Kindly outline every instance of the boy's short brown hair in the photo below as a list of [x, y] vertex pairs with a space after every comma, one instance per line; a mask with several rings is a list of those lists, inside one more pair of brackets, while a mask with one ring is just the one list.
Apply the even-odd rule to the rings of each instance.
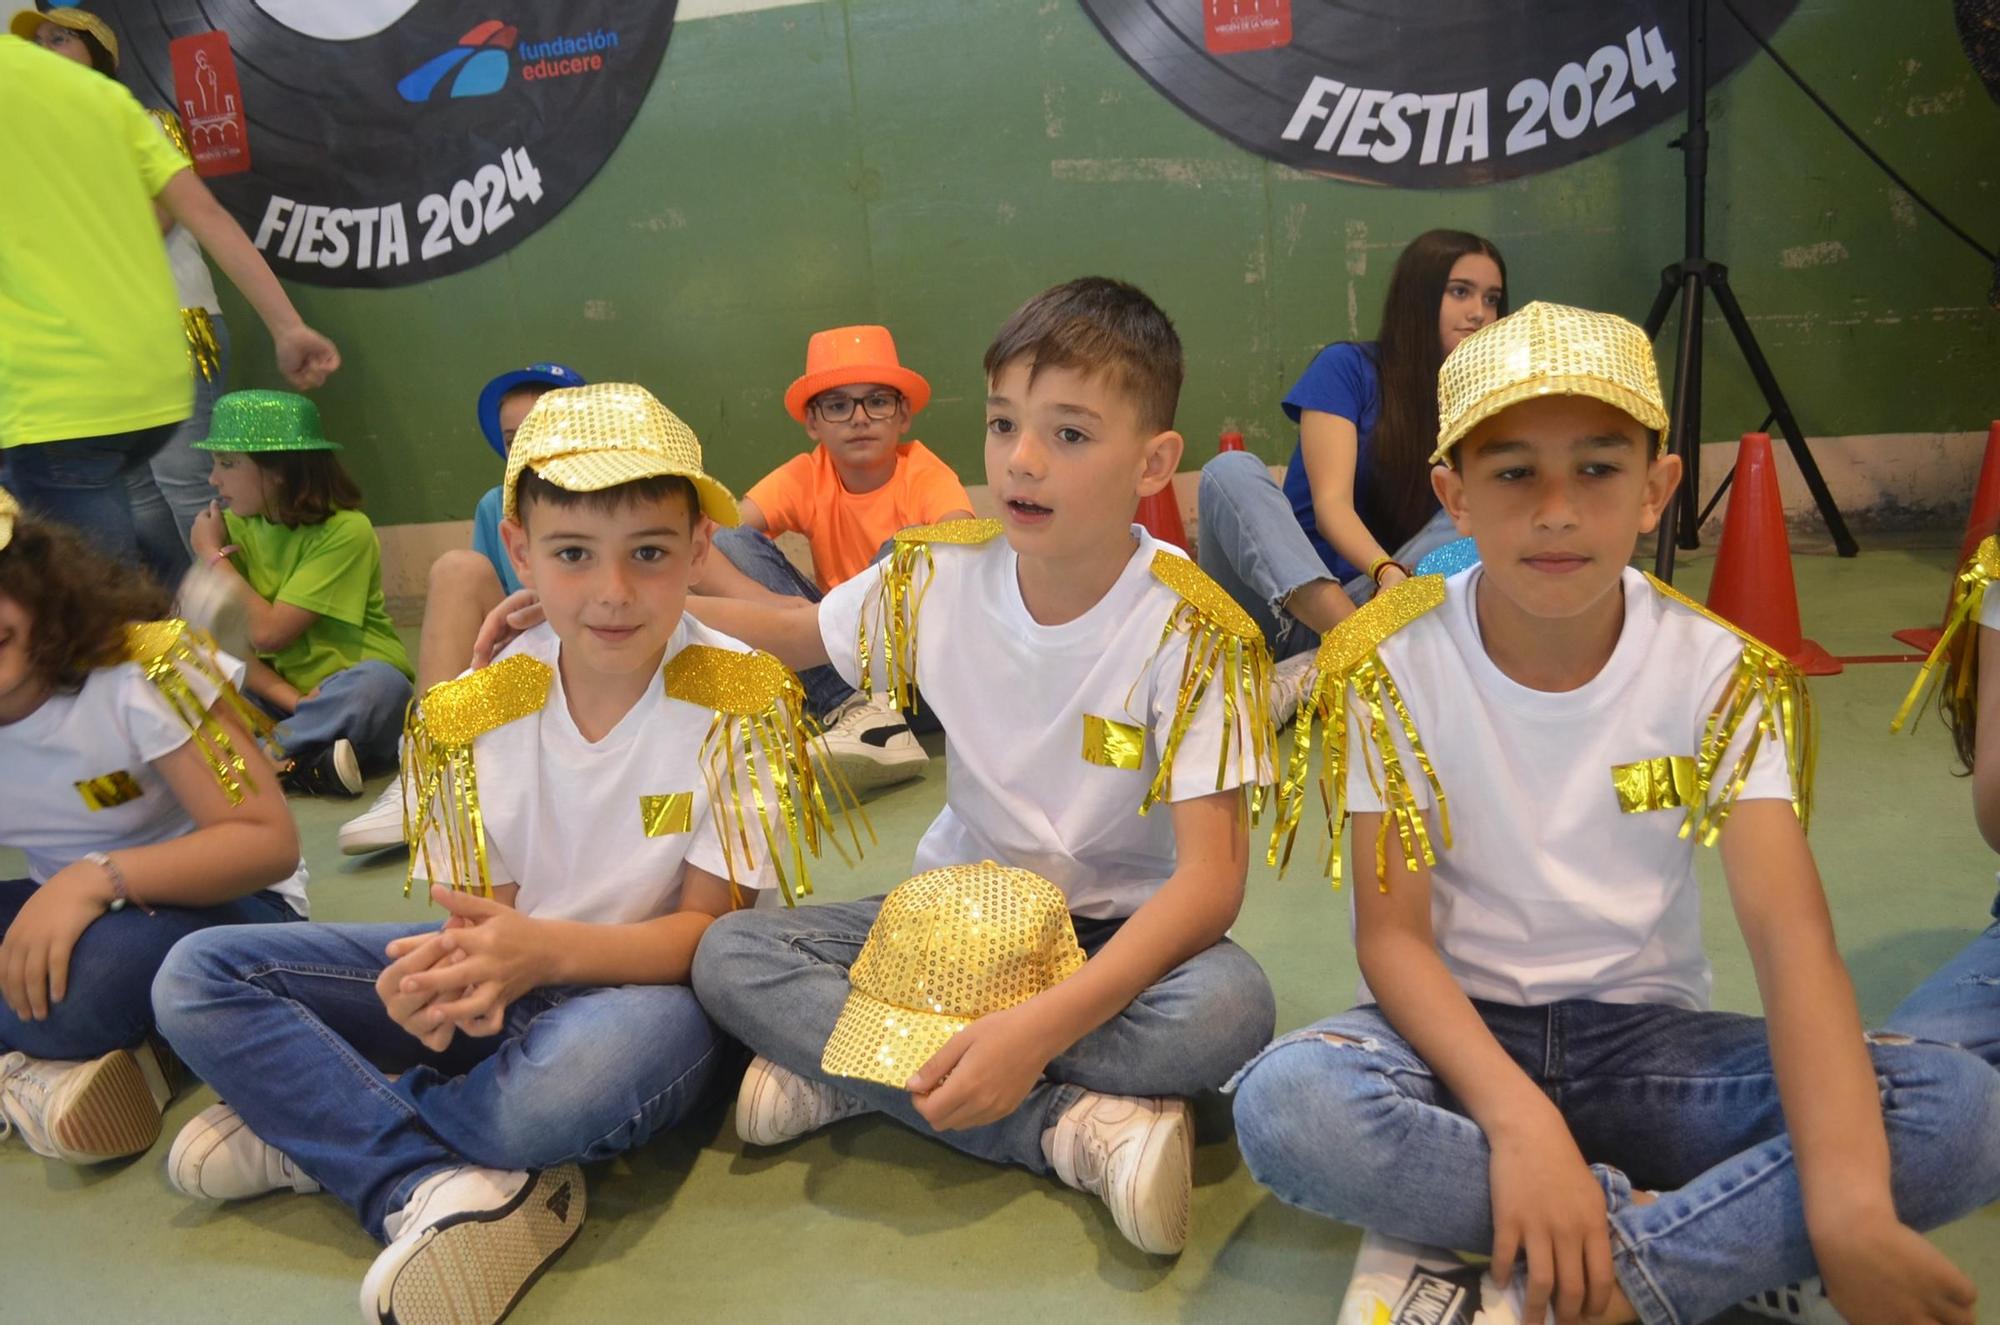
[[1032, 359], [1031, 375], [1045, 368], [1068, 368], [1087, 374], [1105, 373], [1135, 401], [1142, 426], [1156, 432], [1172, 429], [1183, 377], [1183, 349], [1171, 320], [1145, 293], [1131, 284], [1104, 277], [1083, 277], [1049, 288], [1027, 301], [1002, 325], [984, 354], [984, 369], [990, 383], [1006, 365], [1023, 356]]
[[699, 525], [702, 513], [699, 493], [692, 481], [683, 475], [660, 475], [643, 478], [592, 491], [574, 491], [551, 482], [530, 469], [524, 469], [516, 482], [516, 517], [525, 529], [530, 505], [541, 505], [556, 509], [581, 510], [599, 514], [609, 514], [628, 504], [678, 498], [689, 517], [690, 531]]

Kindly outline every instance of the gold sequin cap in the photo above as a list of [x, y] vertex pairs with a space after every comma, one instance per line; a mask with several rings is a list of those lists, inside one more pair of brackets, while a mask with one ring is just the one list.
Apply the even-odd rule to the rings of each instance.
[[732, 527], [741, 523], [736, 501], [727, 488], [704, 471], [700, 443], [691, 428], [643, 387], [630, 383], [596, 383], [544, 392], [524, 419], [509, 450], [503, 490], [504, 515], [518, 519], [516, 497], [519, 478], [526, 469], [568, 492], [593, 492], [648, 478], [677, 475], [689, 479], [698, 491], [703, 512], [718, 524]]
[[889, 893], [850, 972], [851, 993], [822, 1055], [821, 1070], [831, 1075], [861, 1078], [900, 1089], [949, 1039], [979, 1017], [1017, 1005], [1074, 974], [1084, 963], [1063, 894], [1053, 884], [1027, 871], [986, 862], [937, 868], [912, 878]]
[[1938, 704], [1955, 731], [1977, 731], [1978, 622], [1989, 587], [2000, 575], [2000, 538], [1990, 536], [1979, 543], [1956, 576], [1941, 638], [1929, 655], [1892, 721], [1892, 731], [1899, 731], [1925, 692], [1942, 681]]
[[1657, 431], [1664, 452], [1669, 424], [1651, 344], [1638, 326], [1616, 315], [1536, 301], [1466, 337], [1446, 358], [1438, 376], [1439, 437], [1429, 463], [1444, 463], [1451, 448], [1482, 422], [1514, 404], [1549, 395], [1580, 395], [1595, 398], [1625, 412], [1644, 427]]
[[4, 487], [0, 487], [0, 550], [4, 550], [12, 541], [15, 524], [21, 513], [21, 509], [16, 499]]

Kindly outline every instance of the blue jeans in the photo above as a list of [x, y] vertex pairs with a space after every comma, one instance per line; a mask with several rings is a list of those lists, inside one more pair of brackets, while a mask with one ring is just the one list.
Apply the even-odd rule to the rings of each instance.
[[[1224, 452], [1203, 466], [1198, 488], [1198, 558], [1200, 566], [1259, 624], [1275, 658], [1281, 660], [1317, 647], [1318, 635], [1284, 612], [1282, 604], [1297, 588], [1332, 576], [1299, 524], [1288, 499], [1259, 458], [1246, 452]], [[1413, 567], [1426, 553], [1459, 536], [1442, 509], [1393, 554], [1404, 565]], [[1374, 595], [1375, 583], [1365, 574], [1345, 582], [1341, 588], [1358, 607]]]
[[322, 681], [314, 697], [302, 700], [295, 712], [278, 723], [273, 736], [285, 756], [306, 763], [343, 736], [352, 742], [365, 776], [395, 767], [399, 759], [398, 745], [413, 685], [397, 668], [381, 660], [367, 659], [332, 674]]
[[129, 564], [146, 566], [165, 584], [171, 585], [186, 562], [155, 563], [143, 555], [129, 500], [128, 475], [143, 469], [151, 456], [165, 444], [177, 425], [170, 424], [119, 434], [16, 446], [4, 452], [6, 485], [28, 512], [78, 530], [97, 550]]
[[1963, 1047], [2000, 1069], [2000, 897], [1996, 897], [1992, 912], [1995, 921], [1900, 1004], [1884, 1023], [1886, 1030]]
[[[19, 1051], [38, 1058], [86, 1060], [138, 1044], [154, 1027], [149, 991], [154, 975], [173, 946], [186, 935], [210, 927], [290, 921], [299, 918], [282, 896], [267, 890], [208, 908], [159, 907], [151, 916], [133, 906], [102, 916], [86, 928], [71, 953], [67, 993], [44, 1021], [23, 1021], [0, 1003], [0, 1051]], [[0, 933], [10, 925], [38, 888], [30, 879], [0, 882]]]
[[231, 343], [225, 317], [217, 313], [210, 316], [219, 353], [213, 380], [195, 370], [193, 415], [178, 425], [147, 466], [132, 470], [127, 476], [130, 507], [138, 537], [149, 563], [170, 564], [177, 558], [185, 567], [191, 551], [187, 538], [193, 522], [216, 496], [208, 480], [212, 468], [210, 454], [193, 449], [193, 443], [207, 439], [213, 402], [228, 390]]
[[[716, 529], [714, 547], [748, 578], [774, 593], [819, 603], [823, 595], [814, 582], [802, 574], [767, 535], [749, 526]], [[798, 673], [813, 717], [823, 722], [826, 717], [855, 694], [831, 665], [821, 665]]]
[[[829, 1082], [906, 1125], [965, 1153], [1047, 1174], [1041, 1136], [1086, 1090], [1117, 1095], [1186, 1097], [1214, 1091], [1267, 1039], [1276, 1017], [1272, 990], [1261, 968], [1246, 951], [1226, 940], [1191, 958], [1139, 995], [1126, 1009], [1055, 1058], [1015, 1114], [983, 1127], [939, 1133], [930, 1128], [904, 1091], [856, 1079], [827, 1077], [819, 1071], [822, 1052], [849, 994], [848, 974], [882, 905], [878, 897], [847, 903], [808, 906], [792, 910], [744, 910], [722, 917], [705, 934], [694, 961], [693, 981], [700, 998], [720, 1026], [761, 1055], [802, 1076]], [[1124, 922], [1075, 919], [1082, 949], [1094, 956]]]
[[[1535, 1008], [1473, 1003], [1498, 1042], [1558, 1107], [1607, 1196], [1615, 1274], [1643, 1322], [1678, 1325], [1709, 1319], [1745, 1297], [1816, 1272], [1763, 1020], [1654, 1005], [1570, 1001]], [[1289, 1205], [1410, 1240], [1470, 1251], [1489, 1250], [1493, 1241], [1487, 1139], [1416, 1053], [1371, 1004], [1282, 1037], [1246, 1067], [1235, 1084], [1237, 1136], [1253, 1176]], [[1870, 1039], [1892, 1159], [1892, 1192], [1900, 1219], [1921, 1230], [1954, 1220], [2000, 1195], [2000, 1075], [1958, 1047], [1873, 1035]], [[1631, 1201], [1634, 1187], [1661, 1193], [1649, 1206]]]
[[174, 949], [152, 985], [160, 1027], [179, 1056], [241, 1114], [252, 1130], [355, 1210], [369, 1233], [380, 1240], [384, 1217], [402, 1208], [418, 1183], [435, 1172], [466, 1163], [509, 1170], [602, 1160], [636, 1147], [681, 1119], [702, 1096], [727, 1048], [685, 986], [552, 987], [535, 990], [510, 1006], [503, 1029], [491, 1037], [456, 1036], [443, 1052], [431, 1052], [390, 1019], [374, 988], [391, 939], [436, 930], [436, 924], [314, 924], [214, 930], [191, 936]]

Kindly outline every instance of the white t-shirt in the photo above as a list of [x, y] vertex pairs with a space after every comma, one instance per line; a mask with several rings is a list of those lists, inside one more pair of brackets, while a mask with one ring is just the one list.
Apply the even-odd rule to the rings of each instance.
[[[917, 570], [911, 598], [921, 595], [915, 675], [922, 702], [935, 712], [946, 732], [946, 804], [917, 847], [913, 871], [989, 859], [1032, 871], [1061, 888], [1074, 915], [1118, 919], [1134, 913], [1176, 868], [1175, 838], [1167, 806], [1137, 812], [1159, 769], [1159, 755], [1173, 721], [1188, 636], [1183, 631], [1161, 645], [1168, 617], [1183, 600], [1149, 569], [1154, 555], [1183, 556], [1134, 525], [1134, 555], [1108, 593], [1084, 615], [1058, 626], [1037, 624], [1020, 596], [1016, 555], [1002, 537], [975, 546], [932, 544], [933, 574]], [[1167, 801], [1191, 799], [1270, 778], [1232, 755], [1217, 786], [1225, 713], [1219, 680], [1197, 708], [1175, 759]], [[859, 685], [858, 638], [864, 608], [873, 631], [871, 682], [883, 686], [882, 575], [855, 576], [830, 592], [820, 605], [820, 630], [832, 664], [849, 683]], [[1143, 754], [1136, 768], [1119, 768], [1086, 761], [1083, 753], [1088, 715], [1143, 729]], [[1251, 749], [1249, 720], [1238, 714], [1244, 751]]]
[[2000, 591], [1989, 586], [1982, 597], [1977, 625], [1991, 629], [2000, 630]]
[[[1657, 592], [1637, 569], [1624, 571], [1625, 623], [1611, 657], [1595, 678], [1577, 690], [1553, 694], [1524, 687], [1501, 673], [1482, 647], [1474, 606], [1480, 567], [1450, 577], [1443, 604], [1384, 640], [1378, 651], [1404, 699], [1445, 794], [1453, 838], [1446, 850], [1434, 813], [1428, 816], [1437, 863], [1432, 870], [1432, 923], [1442, 958], [1468, 996], [1526, 1007], [1570, 999], [1707, 1008], [1713, 975], [1701, 942], [1700, 899], [1691, 838], [1680, 837], [1685, 808], [1623, 811], [1612, 770], [1641, 761], [1699, 754], [1705, 725], [1745, 647], [1735, 634]], [[1766, 740], [1753, 761], [1740, 799], [1791, 799], [1793, 791], [1783, 745]], [[1350, 737], [1349, 810], [1379, 812], [1384, 804], [1370, 779], [1366, 743]], [[1373, 886], [1374, 842], [1354, 842], [1354, 886]], [[1429, 784], [1406, 758], [1418, 801], [1430, 805]], [[1747, 721], [1722, 763], [1730, 769], [1750, 732]], [[1400, 851], [1391, 831], [1391, 869]]]
[[[25, 852], [33, 881], [40, 884], [92, 851], [108, 852], [169, 841], [195, 831], [194, 821], [152, 765], [193, 738], [137, 662], [93, 670], [77, 693], [53, 695], [26, 718], [0, 727], [0, 842]], [[289, 878], [272, 886], [301, 917], [308, 913], [304, 861]], [[197, 673], [183, 668], [182, 675], [205, 706], [214, 703], [217, 689]], [[245, 664], [225, 654], [216, 654], [219, 670], [238, 685]], [[81, 786], [92, 782], [102, 789], [96, 797], [106, 808], [93, 809]]]
[[[477, 737], [473, 746], [478, 793], [487, 834], [490, 878], [494, 885], [519, 884], [515, 907], [526, 915], [601, 923], [626, 923], [656, 918], [677, 908], [686, 863], [726, 879], [732, 874], [718, 835], [734, 811], [712, 807], [700, 750], [717, 715], [713, 710], [668, 697], [657, 670], [645, 694], [603, 739], [589, 742], [575, 725], [564, 693], [559, 662], [560, 642], [552, 628], [544, 624], [526, 632], [499, 655], [525, 654], [548, 665], [555, 675], [541, 710]], [[736, 883], [748, 890], [774, 887], [778, 879], [752, 820], [753, 861], [746, 861], [741, 842], [731, 836]], [[643, 800], [680, 793], [693, 794], [686, 829], [648, 835]], [[683, 615], [669, 643], [663, 663], [692, 643], [745, 653], [747, 647]], [[415, 876], [448, 881], [447, 855], [434, 837], [428, 854], [416, 852]], [[774, 822], [775, 840], [787, 840]]]

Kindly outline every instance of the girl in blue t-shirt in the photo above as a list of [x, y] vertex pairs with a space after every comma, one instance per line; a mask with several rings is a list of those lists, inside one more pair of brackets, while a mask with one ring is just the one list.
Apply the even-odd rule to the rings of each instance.
[[1281, 490], [1256, 455], [1227, 451], [1204, 467], [1199, 488], [1199, 561], [1263, 627], [1276, 657], [1301, 659], [1279, 672], [1295, 689], [1318, 637], [1381, 587], [1407, 577], [1418, 558], [1455, 536], [1430, 489], [1428, 457], [1436, 444], [1436, 376], [1446, 354], [1466, 335], [1506, 313], [1505, 261], [1493, 243], [1467, 232], [1441, 229], [1423, 233], [1406, 247], [1392, 271], [1377, 341], [1335, 343], [1320, 351], [1284, 398], [1283, 409], [1300, 430]]

